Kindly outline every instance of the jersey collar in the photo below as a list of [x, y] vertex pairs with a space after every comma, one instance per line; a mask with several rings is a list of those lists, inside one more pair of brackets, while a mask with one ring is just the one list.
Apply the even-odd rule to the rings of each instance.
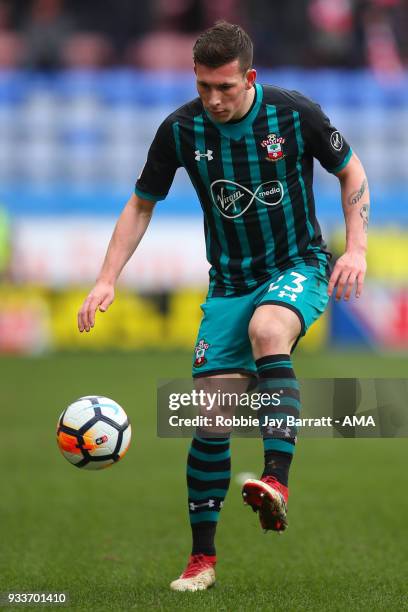
[[256, 99], [251, 109], [244, 118], [238, 121], [229, 123], [221, 123], [214, 121], [204, 108], [205, 113], [210, 122], [214, 124], [221, 133], [223, 135], [230, 139], [237, 140], [242, 138], [252, 124], [260, 109], [263, 97], [263, 90], [262, 86], [256, 83], [254, 86], [255, 87]]

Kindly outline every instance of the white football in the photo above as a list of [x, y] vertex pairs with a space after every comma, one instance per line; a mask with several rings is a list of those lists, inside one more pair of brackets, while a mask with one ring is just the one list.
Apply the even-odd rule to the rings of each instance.
[[71, 404], [60, 415], [57, 426], [57, 441], [60, 451], [69, 462], [79, 468], [96, 470], [108, 467], [119, 461], [125, 454], [129, 448], [131, 437], [131, 426], [126, 413], [118, 403], [106, 396], [83, 396]]

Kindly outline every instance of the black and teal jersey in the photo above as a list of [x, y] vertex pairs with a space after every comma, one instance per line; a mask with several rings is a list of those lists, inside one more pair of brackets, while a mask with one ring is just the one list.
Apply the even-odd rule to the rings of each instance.
[[134, 190], [140, 197], [155, 201], [164, 199], [169, 191], [177, 168], [184, 166], [198, 195], [203, 210], [207, 257], [210, 264], [210, 296], [232, 295], [249, 291], [266, 281], [273, 271], [286, 269], [302, 263], [326, 270], [329, 257], [316, 217], [313, 190], [313, 159], [317, 158], [326, 170], [337, 174], [348, 162], [352, 153], [348, 144], [317, 105], [298, 92], [257, 84], [254, 102], [249, 112], [241, 120], [224, 124], [215, 122], [206, 112], [199, 98], [184, 105], [169, 116], [160, 126], [149, 151], [147, 160]]

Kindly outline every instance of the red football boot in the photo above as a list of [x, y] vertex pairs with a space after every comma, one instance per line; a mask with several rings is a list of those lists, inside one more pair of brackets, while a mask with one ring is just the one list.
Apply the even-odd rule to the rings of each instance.
[[202, 554], [195, 554], [190, 556], [188, 564], [185, 570], [181, 576], [170, 584], [170, 589], [178, 591], [193, 591], [204, 590], [214, 585], [215, 581], [215, 574], [216, 556], [210, 556]]
[[265, 476], [259, 480], [253, 479], [246, 480], [242, 489], [242, 494], [244, 503], [250, 505], [254, 512], [259, 512], [259, 517], [262, 528], [266, 531], [271, 530], [281, 532], [287, 528], [287, 518], [288, 488], [280, 483], [274, 476]]

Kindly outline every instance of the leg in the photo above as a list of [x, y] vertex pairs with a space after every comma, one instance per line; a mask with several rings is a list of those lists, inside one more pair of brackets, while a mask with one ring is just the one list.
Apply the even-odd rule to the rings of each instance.
[[[296, 428], [288, 426], [287, 416], [298, 417], [300, 408], [299, 386], [292, 367], [290, 355], [300, 337], [305, 334], [309, 326], [323, 313], [328, 301], [327, 290], [328, 279], [324, 271], [310, 266], [303, 265], [278, 275], [275, 281], [270, 283], [257, 303], [257, 308], [249, 324], [249, 334], [259, 377], [259, 391], [271, 394], [279, 393], [280, 399], [279, 406], [274, 406], [273, 400], [265, 410], [269, 423], [262, 430], [265, 464], [261, 480], [244, 485], [243, 494], [251, 505], [259, 510], [261, 523], [264, 528], [282, 531], [286, 526], [286, 509], [288, 494], [288, 474], [294, 451], [296, 439]], [[255, 498], [256, 504], [251, 504]]]
[[[214, 438], [214, 430], [201, 430], [196, 432], [191, 444], [187, 461], [187, 479], [189, 514], [192, 533], [192, 550], [187, 568], [179, 578], [171, 583], [172, 590], [189, 591], [203, 590], [213, 585], [215, 581], [215, 569], [216, 560], [215, 537], [218, 519], [229, 487], [231, 470], [230, 440], [229, 431]], [[223, 390], [233, 384], [235, 390], [248, 388], [248, 377], [238, 373], [230, 373], [227, 380], [224, 375], [215, 375], [196, 379], [195, 390], [203, 390], [207, 393], [215, 393], [219, 388]]]
[[[214, 542], [215, 534], [220, 511], [223, 505], [230, 483], [231, 464], [230, 453], [230, 435], [227, 431], [216, 436], [211, 431], [199, 430], [192, 441], [187, 462], [187, 477], [189, 512], [193, 543], [192, 554], [216, 555]], [[215, 393], [219, 388], [223, 391], [233, 386], [236, 391], [245, 390], [248, 386], [248, 378], [242, 374], [236, 373], [230, 373], [227, 380], [224, 375], [217, 375], [195, 379], [195, 386], [196, 390], [203, 390], [207, 393]]]
[[[187, 479], [189, 512], [193, 543], [191, 555], [186, 569], [180, 577], [171, 584], [171, 589], [183, 591], [193, 591], [205, 589], [215, 583], [215, 572], [216, 554], [214, 542], [218, 519], [230, 482], [230, 446], [229, 431], [219, 432], [214, 438], [214, 431], [201, 430], [196, 432], [190, 447], [187, 463]], [[226, 298], [210, 298], [202, 307], [204, 317], [200, 327], [193, 359], [193, 374], [195, 381], [195, 389], [214, 393], [219, 389], [224, 390], [233, 383], [235, 391], [246, 390], [251, 375], [255, 376], [255, 366], [248, 337], [246, 332], [253, 309], [250, 299], [230, 297]]]
[[[274, 305], [264, 305], [257, 309], [250, 323], [249, 332], [258, 371], [260, 392], [271, 392], [282, 391], [280, 404], [277, 408], [273, 407], [267, 412], [272, 417], [284, 419], [289, 415], [299, 416], [300, 403], [299, 390], [295, 375], [292, 367], [290, 355], [293, 346], [301, 332], [301, 326], [298, 316], [293, 312], [285, 307]], [[274, 437], [272, 431], [264, 430], [263, 435], [265, 458], [265, 467], [263, 476], [270, 475], [275, 476], [282, 485], [288, 486], [288, 473], [294, 450], [295, 436], [290, 434], [289, 430], [280, 432]], [[287, 423], [282, 422], [284, 431]]]
[[[261, 427], [263, 440], [265, 464], [261, 480], [244, 483], [244, 500], [251, 504], [254, 509], [258, 509], [263, 528], [281, 531], [286, 528], [286, 506], [288, 498], [288, 475], [295, 444], [295, 435], [292, 429], [287, 426], [286, 419], [288, 415], [298, 416], [300, 407], [298, 385], [291, 365], [290, 352], [301, 331], [301, 325], [297, 315], [285, 307], [274, 305], [264, 305], [257, 309], [250, 322], [249, 332], [259, 376], [259, 392], [271, 395], [271, 402], [260, 414], [262, 422], [266, 417], [271, 425]], [[272, 396], [280, 394], [280, 404], [275, 407]]]

